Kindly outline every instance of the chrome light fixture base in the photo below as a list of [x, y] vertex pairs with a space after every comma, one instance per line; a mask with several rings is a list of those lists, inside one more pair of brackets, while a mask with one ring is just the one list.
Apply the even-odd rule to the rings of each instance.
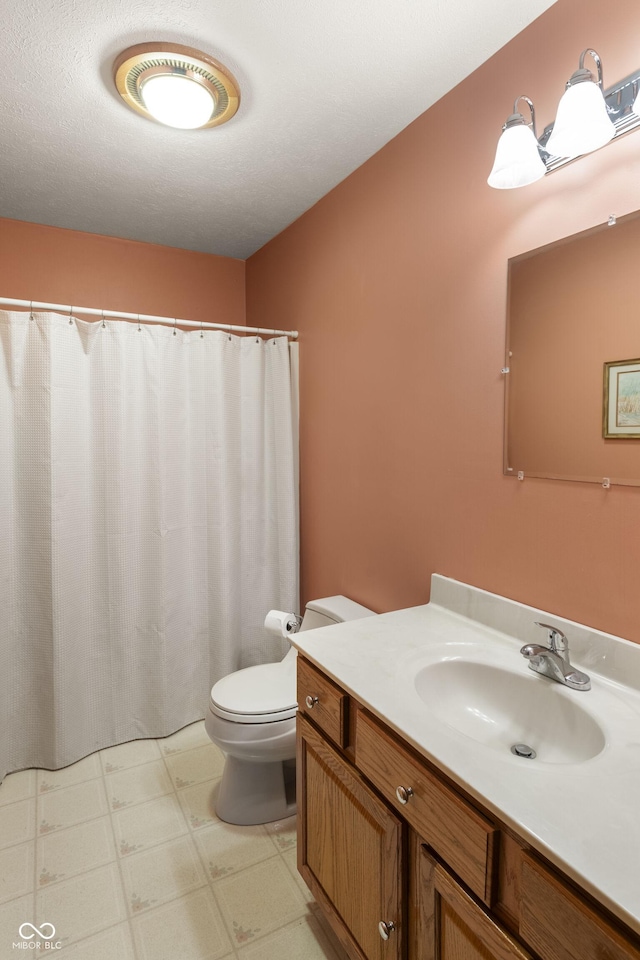
[[135, 45], [122, 52], [114, 63], [114, 81], [119, 94], [131, 109], [155, 122], [160, 122], [146, 106], [142, 92], [145, 83], [154, 77], [163, 76], [177, 76], [192, 81], [208, 91], [212, 101], [211, 112], [206, 121], [191, 129], [203, 129], [223, 124], [232, 118], [238, 110], [240, 99], [239, 85], [229, 70], [212, 57], [191, 47], [159, 41]]

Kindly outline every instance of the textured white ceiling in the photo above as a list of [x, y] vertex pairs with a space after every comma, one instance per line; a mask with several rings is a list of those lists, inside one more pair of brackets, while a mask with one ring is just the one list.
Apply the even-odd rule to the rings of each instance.
[[[2, 0], [2, 28], [0, 32], [0, 216], [186, 248], [244, 259], [290, 223], [548, 7], [550, 0], [244, 0], [25, 0]], [[159, 39], [195, 46], [222, 61], [239, 80], [242, 98], [239, 113], [226, 125], [201, 132], [171, 130], [140, 117], [125, 107], [112, 84], [112, 64], [117, 55], [131, 44]]]

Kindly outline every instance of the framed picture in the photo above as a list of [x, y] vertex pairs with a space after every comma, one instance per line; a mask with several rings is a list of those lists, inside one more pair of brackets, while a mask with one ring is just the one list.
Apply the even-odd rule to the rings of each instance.
[[604, 362], [603, 430], [603, 437], [607, 439], [640, 439], [640, 359]]

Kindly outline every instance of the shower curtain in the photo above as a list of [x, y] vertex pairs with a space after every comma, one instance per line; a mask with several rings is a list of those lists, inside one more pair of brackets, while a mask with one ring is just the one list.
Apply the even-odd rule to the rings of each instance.
[[0, 313], [0, 775], [27, 767], [60, 768], [96, 750], [135, 738], [164, 736], [205, 715], [211, 683], [232, 670], [282, 657], [288, 644], [265, 633], [263, 623], [268, 608], [298, 609], [297, 453], [295, 350], [283, 336], [266, 341], [214, 331], [190, 331], [109, 321], [92, 323], [51, 313]]

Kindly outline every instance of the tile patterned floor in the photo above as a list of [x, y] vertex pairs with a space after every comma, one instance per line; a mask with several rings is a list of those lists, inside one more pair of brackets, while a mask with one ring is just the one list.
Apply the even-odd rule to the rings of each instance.
[[13, 960], [27, 953], [43, 956], [45, 952], [14, 947], [22, 923], [53, 924], [59, 949], [45, 951], [51, 958], [103, 960], [345, 960], [342, 950], [325, 923], [296, 869], [295, 818], [261, 826], [237, 827], [218, 821], [210, 801], [223, 769], [223, 757], [198, 722], [163, 740], [137, 741], [101, 751], [61, 771], [29, 770], [9, 775], [0, 786], [0, 960]]

